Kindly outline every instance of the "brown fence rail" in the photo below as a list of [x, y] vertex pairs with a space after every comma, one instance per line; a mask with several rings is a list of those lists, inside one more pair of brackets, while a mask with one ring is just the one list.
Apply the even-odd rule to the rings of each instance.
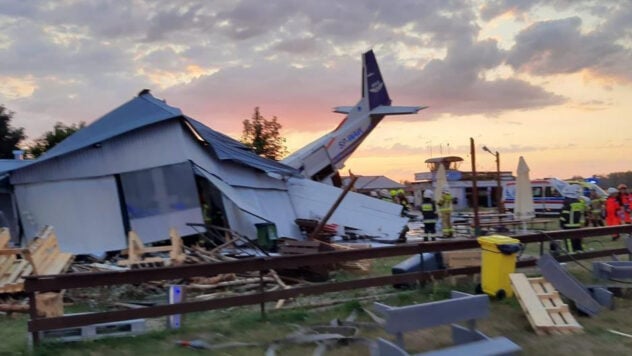
[[[322, 294], [347, 290], [435, 279], [453, 275], [465, 275], [479, 273], [481, 267], [471, 267], [401, 274], [358, 279], [349, 281], [319, 284], [274, 291], [254, 293], [217, 299], [147, 307], [130, 310], [99, 312], [44, 318], [38, 316], [35, 299], [36, 293], [69, 289], [140, 283], [161, 280], [174, 280], [200, 276], [207, 277], [220, 274], [259, 271], [261, 277], [265, 271], [273, 269], [284, 269], [368, 259], [410, 255], [421, 253], [479, 248], [479, 244], [475, 239], [467, 240], [445, 241], [427, 243], [405, 244], [389, 247], [336, 251], [305, 255], [250, 258], [236, 261], [116, 272], [79, 273], [43, 276], [28, 276], [25, 281], [25, 290], [29, 296], [31, 319], [28, 323], [28, 331], [32, 333], [34, 344], [38, 345], [40, 331], [143, 318], [155, 317], [240, 306], [261, 304], [263, 311], [263, 303], [302, 296]], [[543, 243], [548, 241], [611, 235], [615, 233], [632, 233], [632, 225], [617, 226], [543, 232], [517, 236], [513, 237], [524, 243]], [[624, 248], [575, 253], [572, 259], [585, 259], [630, 253]], [[517, 267], [535, 266], [536, 258], [518, 261]], [[566, 261], [571, 260], [569, 256], [560, 256], [557, 260]]]

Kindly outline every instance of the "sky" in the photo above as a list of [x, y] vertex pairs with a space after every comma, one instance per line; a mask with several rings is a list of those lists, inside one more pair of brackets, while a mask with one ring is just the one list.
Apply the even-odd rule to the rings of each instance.
[[44, 1], [0, 0], [0, 103], [15, 113], [11, 125], [24, 128], [30, 140], [53, 128], [55, 122], [88, 124], [136, 96], [144, 88], [208, 126], [239, 140], [245, 119], [249, 119], [257, 106], [265, 118], [278, 117], [290, 153], [333, 129], [344, 117], [331, 111], [335, 106], [354, 105], [360, 97], [361, 53], [373, 48], [394, 105], [429, 105], [416, 115], [386, 117], [348, 161], [341, 174], [385, 175], [397, 181], [414, 180], [414, 173], [426, 171], [425, 159], [453, 154], [465, 158], [460, 170], [471, 171], [470, 138], [475, 139], [477, 171], [495, 171], [495, 156], [482, 150], [484, 145], [499, 153], [501, 170], [515, 173], [520, 155], [525, 157], [532, 178], [588, 176], [632, 171], [632, 7], [629, 1], [513, 0], [470, 1], [460, 0], [354, 0], [338, 1], [270, 0], [266, 1], [212, 0], [207, 1], [135, 0], [82, 0]]

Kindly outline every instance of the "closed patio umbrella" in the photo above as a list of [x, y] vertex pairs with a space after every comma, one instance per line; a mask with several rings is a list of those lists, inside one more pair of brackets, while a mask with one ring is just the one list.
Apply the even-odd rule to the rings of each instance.
[[529, 174], [529, 168], [524, 158], [520, 156], [517, 170], [517, 174], [515, 202], [514, 217], [515, 219], [523, 222], [522, 228], [524, 232], [526, 229], [526, 221], [534, 218], [535, 214], [532, 189]]

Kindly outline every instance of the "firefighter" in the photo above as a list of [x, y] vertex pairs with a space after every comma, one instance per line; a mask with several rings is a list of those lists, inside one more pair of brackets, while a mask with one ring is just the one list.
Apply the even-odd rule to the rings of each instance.
[[448, 187], [444, 187], [440, 198], [437, 202], [441, 219], [442, 229], [442, 233], [444, 238], [449, 238], [453, 237], [453, 230], [451, 220], [452, 206], [452, 202], [453, 198]]
[[632, 203], [632, 198], [628, 192], [626, 184], [619, 184], [617, 188], [619, 192], [617, 198], [622, 209], [623, 218], [622, 223], [627, 224], [631, 224], [632, 222], [630, 215], [630, 210]]
[[[580, 198], [581, 187], [576, 185], [571, 185], [564, 188], [562, 193], [565, 197], [560, 218], [560, 227], [563, 229], [576, 229], [582, 227], [582, 216], [584, 215], [585, 205]], [[574, 252], [583, 251], [581, 239], [577, 238], [571, 238], [571, 247]]]
[[[605, 203], [606, 225], [609, 226], [614, 226], [622, 224], [622, 207], [619, 202], [618, 198], [619, 190], [613, 187], [607, 188], [608, 197]], [[615, 233], [612, 237], [612, 241], [619, 239], [620, 235]]]
[[380, 199], [386, 201], [393, 203], [393, 200], [391, 196], [391, 195], [387, 189], [382, 189], [379, 191]]
[[424, 228], [424, 241], [428, 241], [430, 236], [432, 241], [435, 241], [437, 216], [436, 205], [432, 198], [434, 194], [432, 190], [425, 190], [423, 194], [423, 198], [421, 206], [421, 210], [423, 218]]
[[604, 226], [603, 216], [604, 212], [604, 201], [597, 193], [593, 188], [590, 193], [590, 207], [588, 211], [588, 225], [593, 227]]

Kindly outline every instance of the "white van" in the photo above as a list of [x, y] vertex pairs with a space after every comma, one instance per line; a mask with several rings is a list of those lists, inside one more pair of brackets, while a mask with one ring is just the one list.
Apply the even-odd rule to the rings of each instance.
[[[605, 199], [607, 197], [607, 193], [597, 185], [593, 183], [578, 181], [573, 181], [567, 182], [563, 180], [555, 178], [546, 178], [546, 179], [531, 180], [534, 208], [537, 215], [559, 215], [563, 205], [564, 198], [561, 192], [564, 188], [570, 184], [576, 184], [581, 185], [584, 189], [584, 195], [588, 196], [591, 190], [595, 190], [599, 196]], [[510, 211], [513, 211], [515, 207], [515, 200], [516, 182], [508, 182], [503, 191], [503, 197], [505, 208]]]

